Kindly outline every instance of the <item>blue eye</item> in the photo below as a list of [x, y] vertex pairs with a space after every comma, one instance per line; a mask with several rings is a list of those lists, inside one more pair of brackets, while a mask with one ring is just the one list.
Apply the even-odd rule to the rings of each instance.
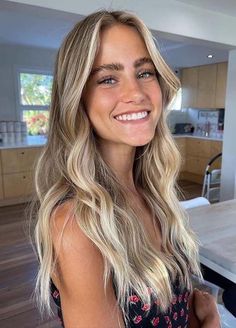
[[110, 77], [106, 78], [103, 79], [98, 81], [97, 83], [100, 84], [114, 84], [116, 81], [114, 78]]
[[138, 74], [138, 78], [142, 78], [146, 79], [150, 77], [152, 77], [156, 74], [154, 72], [150, 71], [145, 71], [143, 72], [142, 72]]

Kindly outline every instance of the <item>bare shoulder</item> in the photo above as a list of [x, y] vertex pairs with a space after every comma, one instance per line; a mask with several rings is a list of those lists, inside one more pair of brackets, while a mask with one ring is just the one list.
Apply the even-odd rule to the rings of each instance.
[[[56, 209], [52, 216], [51, 230], [53, 242], [54, 251], [57, 261], [58, 271], [57, 276], [52, 277], [60, 292], [63, 316], [66, 327], [97, 327], [97, 322], [102, 323], [101, 327], [123, 327], [121, 311], [117, 305], [111, 278], [105, 291], [103, 278], [104, 268], [104, 261], [102, 255], [97, 247], [89, 237], [82, 231], [77, 223], [80, 219], [75, 216], [72, 202], [67, 202]], [[96, 317], [96, 322], [93, 321]]]
[[78, 222], [79, 218], [77, 218], [74, 212], [74, 205], [73, 201], [67, 201], [55, 209], [51, 217], [51, 231], [53, 243], [54, 250], [61, 272], [63, 269], [63, 274], [60, 278], [62, 284], [64, 277], [68, 270], [71, 278], [71, 269], [77, 269], [78, 264], [79, 262], [79, 269], [84, 268], [93, 263], [93, 266], [99, 266], [101, 269], [103, 265], [103, 261], [101, 253], [92, 241], [86, 235], [80, 228]]

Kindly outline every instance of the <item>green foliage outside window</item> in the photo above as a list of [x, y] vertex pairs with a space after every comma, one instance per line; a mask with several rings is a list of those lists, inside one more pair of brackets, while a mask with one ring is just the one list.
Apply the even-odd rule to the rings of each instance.
[[21, 99], [21, 105], [45, 106], [49, 106], [50, 104], [51, 99], [52, 81], [52, 76], [50, 75], [37, 74], [27, 73], [20, 73]]
[[[23, 111], [23, 119], [27, 124], [28, 135], [43, 135], [47, 134], [48, 126], [48, 120], [49, 114], [48, 110], [50, 103], [51, 99], [52, 81], [53, 77], [50, 75], [37, 74], [29, 73], [20, 73], [20, 104], [24, 106], [31, 106], [26, 108], [28, 109]], [[40, 110], [34, 109], [34, 106], [41, 106]]]

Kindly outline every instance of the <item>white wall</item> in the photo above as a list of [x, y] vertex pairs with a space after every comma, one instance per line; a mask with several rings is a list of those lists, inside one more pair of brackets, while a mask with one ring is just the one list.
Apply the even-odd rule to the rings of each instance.
[[229, 55], [227, 84], [226, 99], [225, 119], [224, 128], [223, 156], [222, 162], [221, 199], [222, 201], [225, 200], [236, 198], [235, 192], [236, 176], [236, 50], [232, 50]]
[[160, 31], [179, 35], [231, 45], [236, 46], [235, 30], [236, 26], [236, 18], [231, 16], [211, 11], [198, 7], [173, 0], [101, 0], [78, 1], [78, 0], [57, 1], [53, 0], [13, 0], [16, 2], [39, 6], [49, 8], [85, 15], [97, 10], [104, 8], [109, 9], [124, 9], [132, 11], [136, 13], [145, 21], [149, 28]]
[[48, 71], [53, 71], [54, 60], [55, 56], [55, 51], [41, 48], [26, 47], [18, 46], [0, 45], [0, 120], [20, 120], [20, 112], [17, 106], [16, 94], [17, 94], [16, 76], [17, 68], [40, 69]]

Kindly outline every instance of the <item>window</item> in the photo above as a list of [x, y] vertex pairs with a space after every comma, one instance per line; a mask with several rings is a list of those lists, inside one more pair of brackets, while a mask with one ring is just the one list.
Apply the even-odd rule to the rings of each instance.
[[169, 106], [169, 110], [181, 110], [182, 98], [182, 88], [180, 88], [177, 93], [176, 96], [170, 104]]
[[51, 99], [52, 82], [53, 78], [52, 74], [36, 71], [21, 70], [18, 74], [19, 96], [19, 105], [21, 112], [21, 116], [22, 120], [26, 122], [29, 135], [43, 135], [47, 134], [49, 112], [48, 110], [50, 105]]

